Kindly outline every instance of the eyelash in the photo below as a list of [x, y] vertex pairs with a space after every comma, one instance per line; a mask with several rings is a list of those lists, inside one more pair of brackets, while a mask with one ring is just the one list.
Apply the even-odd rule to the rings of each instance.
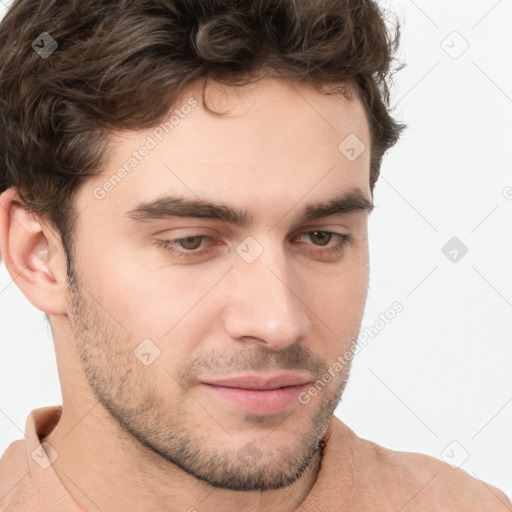
[[[213, 237], [205, 235], [190, 235], [192, 236], [183, 237], [170, 240], [157, 240], [157, 244], [163, 247], [163, 249], [179, 258], [199, 258], [206, 255], [212, 251], [211, 249], [193, 250], [189, 250], [181, 251], [176, 249], [176, 243], [187, 239], [188, 238], [201, 238], [202, 240], [213, 239]], [[324, 250], [316, 251], [324, 255], [332, 255], [340, 253], [344, 249], [346, 244], [350, 239], [351, 235], [347, 234], [321, 230], [311, 230], [299, 234], [296, 238], [303, 234], [320, 233], [332, 235], [340, 240], [339, 244]], [[319, 248], [323, 246], [315, 246]]]

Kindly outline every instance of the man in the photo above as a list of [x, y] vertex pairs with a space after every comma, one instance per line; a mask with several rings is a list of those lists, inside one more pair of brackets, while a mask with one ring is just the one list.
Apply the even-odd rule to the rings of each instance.
[[394, 452], [359, 438], [333, 414], [345, 387], [365, 305], [369, 272], [367, 225], [382, 155], [396, 142], [403, 127], [388, 115], [386, 82], [393, 50], [380, 10], [371, 1], [310, 1], [92, 0], [87, 2], [17, 0], [0, 26], [2, 155], [0, 181], [0, 250], [11, 277], [34, 306], [48, 315], [56, 348], [64, 404], [32, 411], [26, 422], [26, 438], [10, 445], [0, 463], [0, 510], [105, 511], [355, 511], [512, 510], [512, 505], [501, 491], [426, 455]]

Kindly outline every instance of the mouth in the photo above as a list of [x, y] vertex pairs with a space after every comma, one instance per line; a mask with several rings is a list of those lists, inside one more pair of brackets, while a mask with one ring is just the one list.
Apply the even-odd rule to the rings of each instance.
[[304, 392], [313, 380], [310, 375], [286, 372], [281, 372], [277, 374], [250, 374], [201, 381], [199, 385], [200, 389], [211, 396], [235, 406], [237, 408], [253, 414], [268, 415], [281, 413], [293, 406], [299, 404], [298, 397], [300, 393]]

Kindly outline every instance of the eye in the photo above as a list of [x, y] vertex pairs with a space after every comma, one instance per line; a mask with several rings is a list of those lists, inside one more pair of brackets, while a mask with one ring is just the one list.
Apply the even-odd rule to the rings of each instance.
[[309, 237], [313, 241], [315, 246], [320, 247], [327, 246], [333, 238], [338, 240], [337, 244], [326, 249], [318, 250], [313, 250], [312, 252], [322, 255], [335, 255], [343, 251], [347, 242], [351, 239], [351, 235], [347, 234], [320, 230], [315, 230], [304, 232], [295, 239], [299, 239], [305, 236]]
[[[168, 240], [157, 240], [157, 243], [170, 253], [180, 258], [186, 258], [192, 256], [201, 256], [209, 252], [209, 249], [197, 250], [205, 239], [212, 239], [212, 237], [205, 235], [194, 235], [186, 237]], [[179, 248], [184, 250], [177, 249]]]
[[178, 245], [187, 251], [192, 251], [197, 250], [206, 236], [190, 236], [188, 237], [182, 238], [174, 240]]
[[[191, 259], [200, 258], [209, 254], [215, 251], [215, 246], [221, 244], [209, 244], [206, 248], [202, 248], [207, 241], [213, 241], [213, 237], [205, 235], [195, 235], [167, 240], [157, 240], [156, 243], [161, 246], [174, 257], [185, 259]], [[351, 235], [323, 230], [312, 230], [300, 234], [294, 237], [292, 242], [295, 242], [305, 236], [310, 238], [314, 244], [309, 244], [302, 241], [298, 242], [301, 244], [312, 245], [321, 249], [308, 251], [317, 254], [327, 256], [334, 255], [340, 253], [344, 248]], [[328, 245], [333, 239], [339, 240], [336, 245], [323, 249], [322, 248]]]
[[311, 240], [316, 240], [320, 243], [314, 245], [324, 246], [327, 245], [334, 235], [341, 234], [325, 231], [316, 230], [314, 231], [309, 231], [302, 234], [309, 236]]

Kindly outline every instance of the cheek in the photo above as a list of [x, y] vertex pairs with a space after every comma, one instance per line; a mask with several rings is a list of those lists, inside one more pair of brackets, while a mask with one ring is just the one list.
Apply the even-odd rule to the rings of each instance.
[[355, 271], [344, 269], [320, 280], [316, 280], [314, 285], [306, 290], [304, 303], [312, 310], [307, 313], [319, 330], [318, 335], [314, 336], [316, 344], [322, 340], [326, 340], [326, 352], [336, 354], [350, 346], [354, 339], [358, 336], [365, 307], [368, 287], [368, 272], [362, 267]]
[[360, 323], [364, 310], [366, 295], [366, 290], [364, 285], [356, 287], [348, 287], [341, 285], [330, 293], [326, 293], [323, 298], [323, 306], [321, 309], [324, 313], [325, 322], [329, 325], [334, 332], [352, 332], [355, 327]]
[[[208, 293], [219, 278], [216, 272], [194, 272], [192, 267], [178, 266], [172, 267], [159, 260], [155, 268], [154, 260], [149, 263], [149, 258], [140, 257], [138, 260], [133, 254], [129, 257], [110, 255], [101, 265], [101, 277], [94, 292], [101, 300], [101, 304], [110, 314], [109, 318], [124, 334], [125, 330], [131, 336], [126, 341], [125, 349], [129, 352], [154, 353], [158, 356], [155, 360], [155, 368], [167, 369], [171, 373], [185, 365], [199, 345], [206, 339], [215, 315], [211, 313], [211, 318], [205, 317], [213, 307], [208, 298]], [[169, 380], [169, 375], [163, 374]]]
[[341, 315], [347, 315], [346, 322], [353, 317], [357, 318], [361, 316], [365, 305], [369, 282], [369, 258], [367, 238], [360, 236], [351, 243], [339, 264], [323, 267], [320, 272], [309, 273], [308, 279], [303, 281], [309, 295], [315, 298], [315, 303], [322, 304], [323, 308], [333, 319], [334, 326]]

